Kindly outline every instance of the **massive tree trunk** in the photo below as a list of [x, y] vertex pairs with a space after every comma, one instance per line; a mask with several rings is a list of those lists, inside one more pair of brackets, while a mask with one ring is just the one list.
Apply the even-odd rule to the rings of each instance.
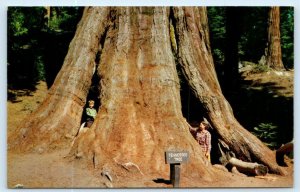
[[266, 61], [267, 66], [273, 69], [278, 70], [284, 70], [284, 67], [282, 61], [281, 43], [280, 38], [280, 8], [278, 7], [271, 7], [269, 11], [269, 15], [268, 32], [268, 43]]
[[[183, 166], [183, 173], [207, 179], [213, 179], [215, 172], [210, 165], [206, 165], [204, 156], [197, 143], [189, 132], [188, 125], [181, 112], [180, 91], [180, 84], [176, 69], [176, 61], [178, 60], [190, 85], [206, 110], [207, 116], [216, 130], [218, 135], [244, 160], [256, 160], [269, 166], [272, 172], [283, 173], [276, 163], [275, 154], [260, 141], [241, 126], [234, 117], [230, 106], [223, 96], [217, 80], [208, 43], [207, 29], [203, 28], [203, 17], [206, 16], [206, 8], [188, 7], [177, 7], [173, 8], [159, 7], [94, 7], [85, 9], [83, 16], [64, 62], [63, 66], [49, 92], [48, 96], [39, 109], [26, 120], [9, 139], [10, 149], [23, 151], [34, 150], [40, 152], [57, 147], [69, 147], [71, 143], [68, 134], [75, 138], [68, 156], [84, 159], [93, 164], [96, 168], [100, 168], [107, 164], [112, 166], [131, 162], [138, 166], [143, 173], [158, 172], [168, 173], [169, 167], [165, 163], [164, 152], [168, 150], [187, 150], [190, 154], [190, 162]], [[100, 105], [97, 116], [91, 128], [75, 137], [79, 128], [82, 113], [91, 84], [91, 80], [94, 75], [99, 75]], [[177, 48], [172, 51], [170, 33], [170, 23], [174, 24]]]

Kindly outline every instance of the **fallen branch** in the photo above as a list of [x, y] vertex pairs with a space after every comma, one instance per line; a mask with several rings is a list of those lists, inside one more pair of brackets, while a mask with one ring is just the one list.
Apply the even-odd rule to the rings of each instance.
[[266, 175], [268, 172], [268, 167], [261, 164], [248, 162], [245, 162], [241, 160], [237, 159], [233, 157], [229, 159], [229, 163], [233, 166], [235, 166], [238, 171], [245, 174], [250, 175]]
[[293, 141], [290, 142], [280, 147], [276, 152], [276, 160], [278, 164], [278, 165], [283, 166], [287, 166], [285, 162], [284, 161], [284, 155], [292, 151], [293, 151]]

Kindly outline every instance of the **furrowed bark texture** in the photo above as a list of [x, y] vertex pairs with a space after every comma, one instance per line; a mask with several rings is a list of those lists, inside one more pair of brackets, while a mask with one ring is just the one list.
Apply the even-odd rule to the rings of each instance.
[[282, 174], [284, 174], [283, 170], [277, 165], [275, 158], [275, 154], [268, 148], [257, 138], [241, 126], [235, 118], [229, 104], [224, 97], [219, 86], [216, 75], [214, 71], [212, 57], [203, 39], [206, 37], [202, 30], [198, 20], [199, 8], [191, 7], [178, 8], [174, 8], [175, 23], [178, 42], [178, 53], [179, 61], [182, 66], [183, 71], [187, 79], [195, 94], [199, 99], [206, 111], [210, 120], [217, 132], [219, 137], [223, 139], [237, 155], [240, 158], [245, 161], [257, 161], [261, 162], [269, 167], [271, 171]]
[[101, 78], [101, 91], [102, 89], [101, 102], [102, 106], [99, 115], [96, 121], [97, 126], [93, 127], [96, 136], [94, 145], [103, 148], [100, 152], [95, 151], [96, 164], [101, 161], [103, 153], [108, 154], [118, 163], [133, 162], [140, 166], [141, 170], [146, 172], [153, 171], [168, 173], [170, 167], [164, 163], [164, 152], [168, 150], [189, 150], [191, 157], [187, 166], [183, 165], [183, 174], [196, 175], [205, 177], [209, 179], [212, 171], [208, 170], [199, 147], [189, 132], [187, 124], [182, 115], [180, 99], [179, 84], [174, 58], [172, 54], [169, 31], [169, 8], [119, 8], [115, 10], [116, 14], [115, 26], [109, 30], [108, 35], [109, 37], [105, 43], [100, 65], [98, 71]]
[[269, 13], [269, 17], [268, 36], [268, 44], [266, 62], [267, 60], [267, 66], [268, 66], [273, 69], [278, 70], [284, 70], [284, 67], [282, 61], [281, 43], [280, 40], [280, 8], [278, 7], [271, 7]]
[[29, 149], [41, 152], [49, 147], [54, 148], [62, 145], [62, 141], [64, 143], [70, 142], [65, 137], [66, 134], [75, 135], [81, 119], [82, 112], [91, 82], [91, 79], [93, 75], [93, 69], [95, 66], [95, 59], [99, 46], [99, 41], [104, 32], [108, 12], [107, 8], [94, 8], [92, 9], [86, 9], [84, 13], [75, 35], [71, 43], [62, 68], [57, 76], [55, 81], [48, 93], [47, 97], [38, 109], [26, 119], [23, 122], [17, 129], [16, 133], [9, 136], [9, 141], [13, 141], [9, 144], [9, 148], [15, 148], [16, 150], [25, 151]]
[[207, 170], [202, 152], [190, 133], [185, 120], [182, 116], [180, 98], [180, 86], [174, 58], [172, 54], [169, 31], [169, 8], [154, 8], [150, 7], [134, 8], [112, 8], [113, 19], [105, 40], [99, 67], [97, 71], [101, 79], [101, 107], [95, 122], [85, 135], [76, 140], [70, 152], [71, 155], [93, 159], [96, 168], [103, 166], [104, 162], [113, 161], [120, 165], [126, 163], [131, 162], [139, 166], [142, 172], [155, 172], [168, 173], [169, 165], [165, 164], [164, 152], [168, 150], [188, 150], [191, 156], [188, 165], [183, 165], [183, 174], [204, 176], [209, 179], [212, 171]]

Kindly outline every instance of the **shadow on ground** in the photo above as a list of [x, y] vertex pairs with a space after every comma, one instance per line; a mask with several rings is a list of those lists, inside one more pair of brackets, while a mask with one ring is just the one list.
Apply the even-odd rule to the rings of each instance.
[[152, 180], [156, 183], [160, 183], [170, 185], [168, 184], [172, 184], [171, 180], [167, 180], [162, 178], [159, 178]]
[[284, 90], [288, 89], [292, 91], [294, 87], [284, 87], [277, 83], [273, 82], [263, 82], [256, 80], [242, 80], [240, 88], [236, 91], [232, 93], [228, 99], [233, 109], [234, 115], [243, 126], [250, 131], [254, 131], [252, 129], [262, 123], [271, 123], [276, 126], [278, 126], [278, 133], [277, 142], [279, 146], [292, 140], [293, 138], [293, 97], [291, 94], [283, 93]]

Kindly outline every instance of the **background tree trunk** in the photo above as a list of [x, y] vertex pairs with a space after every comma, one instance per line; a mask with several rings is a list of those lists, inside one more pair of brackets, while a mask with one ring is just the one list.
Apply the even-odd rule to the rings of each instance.
[[266, 60], [267, 66], [273, 69], [278, 70], [284, 70], [284, 67], [282, 61], [281, 43], [280, 40], [280, 8], [278, 7], [271, 7], [269, 13], [269, 17], [268, 36], [268, 40], [267, 53]]
[[49, 28], [51, 13], [51, 7], [49, 6], [45, 6], [46, 12], [45, 17], [47, 20], [47, 25]]
[[[71, 142], [66, 135], [76, 138], [68, 155], [86, 160], [98, 168], [108, 164], [112, 166], [131, 162], [138, 166], [143, 173], [168, 173], [170, 167], [165, 164], [164, 154], [165, 150], [187, 150], [190, 154], [190, 161], [182, 167], [182, 173], [210, 180], [217, 176], [212, 166], [207, 164], [198, 144], [189, 132], [188, 125], [181, 112], [180, 91], [180, 85], [176, 69], [175, 58], [172, 53], [170, 33], [170, 19], [174, 21], [178, 50], [177, 56], [190, 85], [201, 102], [218, 134], [241, 158], [248, 160], [258, 160], [269, 166], [275, 172], [282, 173], [275, 161], [275, 155], [261, 142], [254, 136], [248, 132], [237, 122], [232, 113], [230, 106], [223, 96], [217, 80], [208, 43], [208, 32], [203, 27], [201, 19], [207, 10], [188, 7], [183, 8], [179, 7], [172, 8], [160, 7], [94, 7], [85, 9], [83, 16], [64, 62], [63, 66], [49, 92], [48, 96], [39, 109], [26, 120], [9, 139], [11, 148], [18, 149], [22, 151], [34, 150], [41, 151], [58, 147], [67, 147]], [[100, 106], [94, 124], [85, 132], [75, 137], [80, 125], [80, 121], [83, 109], [94, 72], [94, 67], [99, 78]]]

